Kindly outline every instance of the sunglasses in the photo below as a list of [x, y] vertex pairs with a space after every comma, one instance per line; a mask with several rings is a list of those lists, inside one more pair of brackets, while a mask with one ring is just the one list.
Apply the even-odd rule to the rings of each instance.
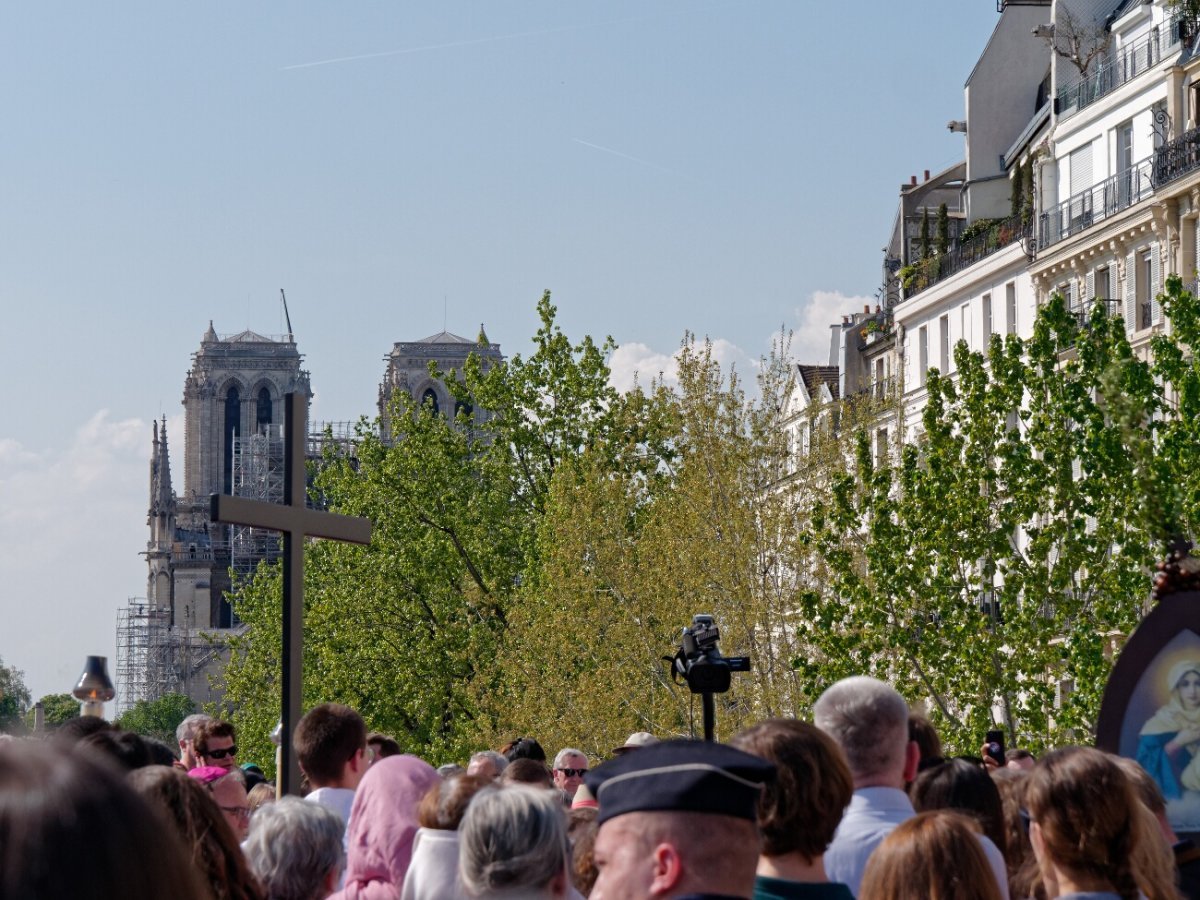
[[222, 759], [228, 757], [233, 758], [236, 754], [238, 749], [236, 745], [227, 748], [219, 749], [214, 749], [206, 751], [200, 751], [200, 755], [207, 758]]
[[236, 817], [241, 820], [249, 820], [251, 816], [251, 811], [249, 808], [240, 806], [232, 807], [221, 806], [219, 807], [223, 812]]
[[588, 768], [560, 768], [556, 771], [562, 772], [566, 777], [582, 777], [588, 772]]

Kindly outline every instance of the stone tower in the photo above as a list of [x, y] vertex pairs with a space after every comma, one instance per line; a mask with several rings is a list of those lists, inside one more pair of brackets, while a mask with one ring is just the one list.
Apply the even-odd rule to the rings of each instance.
[[[429, 365], [432, 361], [440, 371], [461, 373], [469, 355], [474, 353], [481, 358], [484, 371], [503, 359], [499, 345], [489, 341], [482, 323], [475, 341], [445, 331], [416, 341], [394, 343], [392, 350], [385, 359], [387, 366], [379, 392], [378, 406], [384, 435], [390, 435], [390, 404], [395, 391], [404, 390], [419, 404], [429, 403], [435, 411], [450, 416], [456, 416], [459, 410], [445, 383], [430, 376]], [[468, 410], [476, 424], [484, 421], [487, 413], [481, 410]]]

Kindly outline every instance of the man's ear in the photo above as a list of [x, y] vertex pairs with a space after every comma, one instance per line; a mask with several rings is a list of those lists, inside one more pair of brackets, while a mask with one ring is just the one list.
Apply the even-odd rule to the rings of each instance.
[[677, 848], [671, 843], [664, 842], [658, 844], [654, 849], [652, 854], [653, 870], [653, 878], [650, 886], [650, 890], [653, 896], [661, 896], [675, 889], [683, 879], [684, 871], [683, 862]]
[[920, 762], [920, 749], [918, 744], [914, 741], [909, 741], [906, 750], [904, 777], [905, 785], [914, 781], [917, 775]]
[[361, 771], [365, 770], [367, 757], [365, 748], [360, 748], [350, 759], [348, 763], [352, 772], [356, 774]]

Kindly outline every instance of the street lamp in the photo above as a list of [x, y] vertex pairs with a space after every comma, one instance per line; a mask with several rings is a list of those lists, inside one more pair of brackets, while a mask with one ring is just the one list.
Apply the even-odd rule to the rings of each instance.
[[72, 695], [81, 701], [81, 716], [103, 717], [105, 702], [112, 700], [115, 695], [115, 690], [106, 670], [106, 656], [88, 656], [83, 671]]

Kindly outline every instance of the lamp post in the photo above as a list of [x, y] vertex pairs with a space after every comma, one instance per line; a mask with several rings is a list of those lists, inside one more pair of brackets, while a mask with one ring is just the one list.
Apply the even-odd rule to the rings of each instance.
[[113, 699], [115, 695], [115, 690], [106, 670], [106, 656], [88, 656], [84, 669], [77, 684], [72, 692], [73, 696], [81, 701], [81, 716], [104, 717], [104, 703]]

